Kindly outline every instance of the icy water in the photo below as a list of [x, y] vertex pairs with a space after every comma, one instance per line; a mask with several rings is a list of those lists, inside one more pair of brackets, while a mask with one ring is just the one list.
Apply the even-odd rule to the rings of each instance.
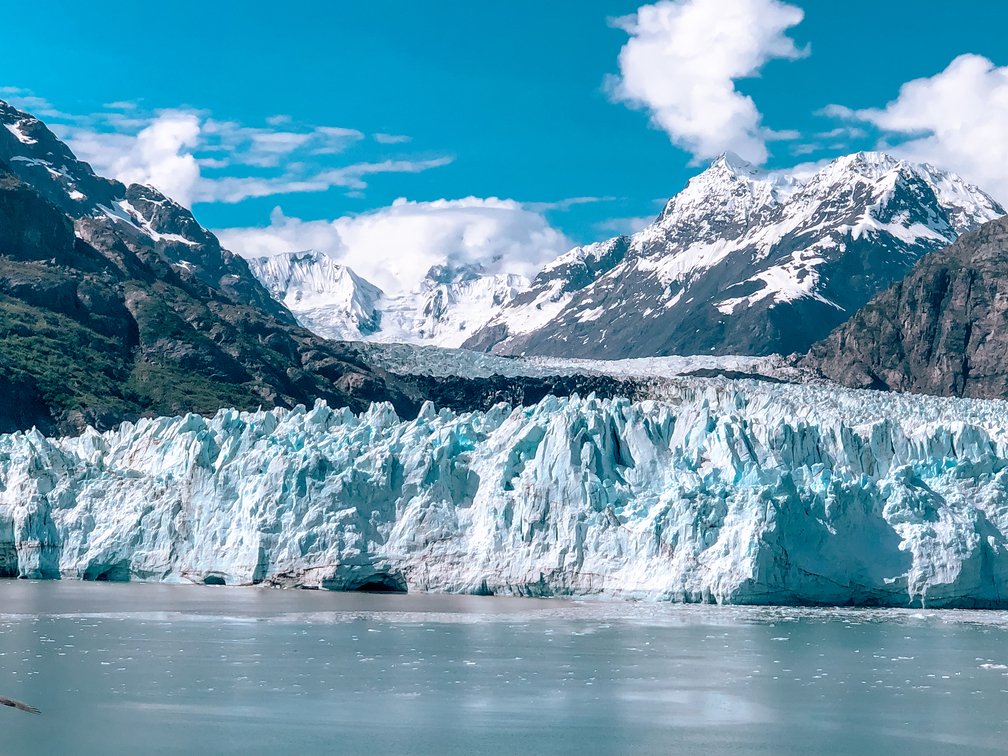
[[373, 595], [187, 586], [0, 581], [0, 694], [28, 701], [44, 710], [39, 717], [0, 707], [0, 754], [232, 753], [236, 754], [705, 753], [993, 753], [1008, 749], [1008, 613], [762, 609], [415, 595]]

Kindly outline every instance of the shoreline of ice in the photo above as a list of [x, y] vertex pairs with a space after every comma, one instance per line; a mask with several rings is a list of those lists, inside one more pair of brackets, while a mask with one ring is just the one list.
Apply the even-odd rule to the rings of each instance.
[[292, 585], [344, 590], [367, 588], [485, 594], [585, 596], [716, 603], [1007, 608], [1001, 589], [1008, 573], [1008, 404], [736, 380], [683, 378], [667, 383], [664, 398], [634, 403], [619, 399], [548, 397], [535, 406], [459, 414], [426, 406], [415, 420], [401, 421], [387, 404], [357, 415], [318, 403], [314, 408], [143, 420], [103, 434], [91, 431], [75, 438], [47, 439], [35, 431], [0, 437], [0, 574], [25, 577]]

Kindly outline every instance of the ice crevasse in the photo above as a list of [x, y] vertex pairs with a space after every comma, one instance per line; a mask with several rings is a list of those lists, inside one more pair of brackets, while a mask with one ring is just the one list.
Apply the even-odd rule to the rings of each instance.
[[532, 407], [496, 406], [485, 412], [457, 414], [426, 405], [415, 420], [401, 421], [389, 406], [380, 404], [359, 415], [319, 403], [312, 408], [151, 419], [73, 438], [49, 439], [35, 431], [0, 436], [0, 576], [294, 585], [342, 590], [373, 589], [550, 595], [591, 595], [683, 601], [989, 607], [1008, 606], [1002, 587], [1008, 584], [1008, 403], [942, 399], [719, 379], [682, 379], [666, 384], [659, 399], [642, 401], [549, 397]]

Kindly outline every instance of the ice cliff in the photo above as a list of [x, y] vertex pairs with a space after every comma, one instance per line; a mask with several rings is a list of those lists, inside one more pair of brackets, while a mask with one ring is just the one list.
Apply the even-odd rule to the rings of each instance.
[[693, 601], [1008, 607], [1002, 588], [1008, 578], [1008, 404], [711, 379], [681, 379], [668, 383], [663, 399], [632, 404], [622, 400], [548, 398], [535, 406], [458, 415], [426, 406], [416, 420], [402, 422], [386, 404], [357, 415], [318, 403], [315, 408], [146, 420], [105, 433], [51, 440], [34, 431], [0, 437], [0, 573], [25, 577], [242, 583], [544, 595], [583, 594]]

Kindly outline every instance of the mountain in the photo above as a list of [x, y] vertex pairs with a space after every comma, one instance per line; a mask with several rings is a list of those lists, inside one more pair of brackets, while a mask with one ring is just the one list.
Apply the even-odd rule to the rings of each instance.
[[303, 326], [325, 338], [409, 343], [457, 348], [478, 328], [529, 285], [528, 280], [520, 275], [487, 273], [481, 266], [434, 266], [412, 291], [389, 295], [324, 252], [309, 250], [249, 260], [252, 271], [276, 300], [283, 303]]
[[959, 396], [989, 398], [1008, 398], [1008, 218], [1001, 218], [963, 236], [946, 249], [924, 256], [906, 277], [876, 297], [821, 342], [814, 345], [803, 363], [834, 381], [847, 386]]
[[425, 405], [416, 419], [403, 420], [382, 403], [359, 415], [318, 402], [313, 408], [142, 420], [102, 434], [92, 431], [70, 439], [47, 439], [36, 431], [0, 437], [0, 576], [313, 586], [337, 590], [433, 591], [533, 595], [599, 595], [698, 602], [995, 608], [1008, 607], [1008, 510], [1003, 503], [1008, 450], [1006, 405], [844, 390], [835, 387], [682, 379], [676, 402], [547, 397], [537, 405], [459, 414]]
[[356, 340], [374, 333], [380, 326], [381, 314], [377, 307], [384, 295], [380, 289], [322, 252], [309, 250], [248, 260], [250, 269], [272, 296], [290, 310], [304, 327], [326, 338], [340, 340]]
[[0, 100], [0, 387], [6, 398], [0, 405], [0, 431], [37, 426], [48, 430], [73, 431], [87, 424], [105, 427], [146, 414], [211, 413], [224, 405], [248, 409], [314, 402], [316, 398], [361, 409], [375, 399], [390, 400], [407, 413], [417, 400], [393, 379], [365, 365], [352, 353], [299, 327], [292, 315], [263, 288], [242, 258], [222, 248], [214, 235], [200, 226], [191, 213], [150, 186], [124, 184], [98, 176], [40, 121]]
[[905, 275], [922, 255], [944, 247], [961, 235], [1005, 212], [989, 195], [957, 176], [928, 165], [908, 163], [882, 153], [861, 153], [840, 158], [806, 175], [763, 172], [730, 153], [720, 157], [670, 200], [654, 223], [634, 235], [574, 249], [543, 269], [528, 290], [517, 296], [464, 343], [464, 347], [501, 353], [609, 359], [677, 354], [763, 354], [804, 352], [881, 290]]

